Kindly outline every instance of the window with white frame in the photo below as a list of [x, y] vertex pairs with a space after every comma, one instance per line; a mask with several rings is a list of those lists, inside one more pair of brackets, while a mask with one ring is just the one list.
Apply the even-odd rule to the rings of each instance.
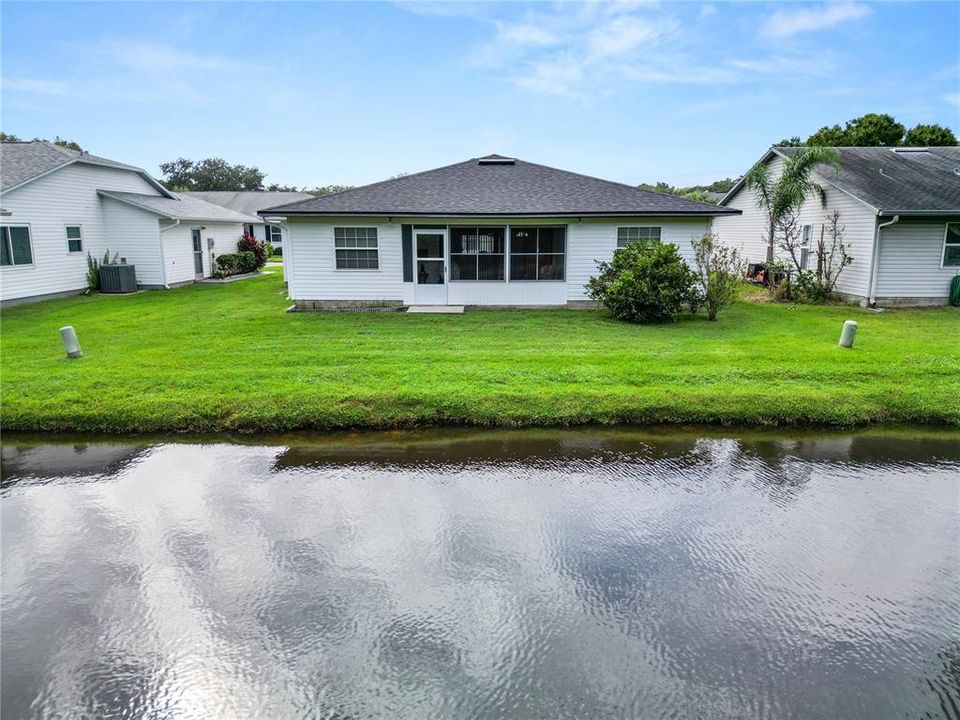
[[516, 226], [510, 229], [510, 281], [561, 281], [565, 279], [565, 227], [538, 227]]
[[1, 226], [0, 231], [0, 266], [8, 266], [29, 265], [33, 263], [29, 226]]
[[812, 226], [808, 224], [802, 226], [802, 241], [800, 257], [800, 270], [808, 270], [812, 230]]
[[267, 225], [267, 233], [268, 241], [273, 245], [278, 245], [282, 244], [282, 231], [279, 226], [271, 225]]
[[73, 253], [83, 252], [82, 241], [82, 229], [80, 225], [66, 225], [65, 230], [66, 238], [67, 242], [68, 252]]
[[378, 241], [377, 228], [373, 227], [334, 227], [334, 240], [337, 269], [379, 269]]
[[617, 234], [617, 247], [622, 248], [634, 242], [640, 241], [661, 242], [661, 227], [655, 226], [643, 226], [641, 227], [619, 227]]
[[450, 233], [451, 281], [479, 280], [484, 281], [501, 281], [505, 279], [505, 229], [501, 227], [452, 227]]
[[960, 223], [947, 223], [945, 233], [944, 246], [942, 258], [942, 267], [960, 267]]

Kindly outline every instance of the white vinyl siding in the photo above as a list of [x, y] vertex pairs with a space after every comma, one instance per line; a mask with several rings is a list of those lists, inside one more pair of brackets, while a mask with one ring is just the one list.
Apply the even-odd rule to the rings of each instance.
[[[221, 254], [237, 253], [237, 243], [245, 230], [241, 223], [196, 222], [184, 221], [178, 225], [162, 232], [164, 254], [167, 267], [167, 283], [173, 285], [193, 281], [196, 277], [192, 231], [200, 227], [203, 268], [203, 277], [209, 277], [215, 268], [215, 258]], [[164, 225], [169, 225], [172, 221], [164, 221]]]
[[[367, 224], [377, 230], [380, 270], [338, 271], [335, 266], [334, 243], [334, 227], [357, 227], [347, 221], [291, 218], [288, 223], [285, 256], [290, 297], [294, 300], [403, 301], [411, 305], [414, 301], [414, 283], [403, 283], [401, 230], [402, 222], [375, 221]], [[571, 221], [567, 219], [455, 219], [439, 217], [426, 217], [407, 220], [410, 225], [439, 225], [453, 227], [510, 227], [566, 226], [565, 281], [542, 282], [530, 281], [489, 281], [449, 282], [446, 287], [448, 304], [531, 306], [563, 305], [570, 301], [587, 300], [585, 284], [596, 271], [596, 261], [610, 259], [617, 247], [618, 228], [632, 224], [622, 219]], [[661, 228], [661, 242], [675, 244], [688, 263], [693, 261], [691, 242], [710, 230], [710, 219], [654, 218], [655, 225]]]
[[960, 267], [941, 267], [944, 244], [945, 222], [902, 221], [897, 224], [881, 230], [881, 235], [876, 294], [878, 304], [883, 304], [885, 299], [946, 299], [949, 295], [949, 289], [952, 278], [960, 272]]
[[[826, 191], [827, 205], [825, 210], [818, 198], [810, 197], [802, 207], [797, 218], [800, 225], [811, 225], [811, 237], [809, 265], [815, 269], [816, 259], [815, 251], [825, 224], [825, 214], [835, 209], [840, 211], [840, 222], [845, 227], [844, 240], [849, 255], [853, 256], [853, 263], [844, 269], [837, 285], [838, 292], [863, 298], [869, 294], [869, 283], [876, 224], [876, 211], [828, 184], [829, 171], [824, 171], [824, 175], [818, 178]], [[766, 262], [766, 218], [764, 212], [757, 207], [754, 192], [743, 187], [728, 203], [728, 207], [743, 210], [742, 215], [714, 218], [713, 227], [721, 242], [742, 249], [749, 263]], [[784, 160], [778, 156], [769, 161], [771, 176], [775, 178], [782, 173]], [[788, 260], [786, 252], [776, 248], [776, 257]]]
[[[290, 218], [284, 250], [290, 297], [296, 300], [401, 301], [404, 297], [402, 273], [401, 224], [372, 224], [377, 230], [379, 262], [379, 269], [358, 269], [347, 271], [337, 270], [335, 264], [334, 223]], [[336, 221], [337, 227], [355, 227], [356, 223]]]
[[[156, 188], [135, 172], [75, 163], [3, 194], [1, 204], [11, 215], [2, 219], [4, 225], [29, 225], [33, 250], [33, 263], [28, 266], [3, 266], [0, 277], [0, 300], [9, 300], [84, 290], [86, 286], [86, 254], [101, 257], [107, 248], [124, 252], [120, 234], [112, 243], [107, 236], [104, 212], [107, 203], [96, 194], [98, 189], [157, 194]], [[66, 252], [65, 225], [82, 225], [82, 252]], [[145, 254], [141, 260], [148, 265], [153, 263], [159, 271], [159, 247], [155, 235], [150, 263]], [[152, 225], [156, 228], [155, 216]]]

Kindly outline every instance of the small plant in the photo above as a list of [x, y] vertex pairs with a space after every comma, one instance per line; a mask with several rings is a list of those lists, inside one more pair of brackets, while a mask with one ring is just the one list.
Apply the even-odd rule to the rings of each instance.
[[257, 240], [254, 236], [248, 233], [244, 233], [237, 244], [238, 253], [249, 252], [254, 254], [256, 261], [256, 267], [251, 272], [261, 269], [266, 263], [268, 256], [265, 242]]
[[233, 275], [257, 272], [259, 268], [257, 264], [257, 259], [254, 253], [247, 251], [235, 253], [217, 255], [216, 262], [218, 269], [216, 273], [216, 277], [228, 277]]
[[817, 280], [824, 285], [827, 294], [833, 292], [840, 275], [846, 267], [853, 263], [854, 258], [848, 254], [844, 241], [845, 227], [840, 221], [840, 210], [835, 210], [825, 214], [825, 222], [821, 230], [821, 235], [817, 249]]
[[282, 250], [282, 246], [275, 246], [273, 249], [273, 256], [276, 257], [282, 257], [283, 253]]
[[268, 241], [265, 244], [265, 249], [266, 255], [268, 259], [275, 254], [275, 249], [273, 245]]
[[[735, 301], [745, 266], [744, 261], [739, 250], [720, 244], [716, 235], [706, 234], [692, 242], [699, 283], [698, 294], [707, 313], [708, 320], [714, 321], [720, 311]], [[695, 304], [691, 302], [691, 311], [696, 313]]]
[[696, 284], [696, 276], [685, 263], [675, 245], [644, 242], [636, 242], [615, 251], [612, 262], [597, 261], [598, 274], [590, 279], [586, 286], [588, 296], [604, 305], [613, 317], [630, 322], [653, 323], [673, 321], [691, 297], [691, 288]]

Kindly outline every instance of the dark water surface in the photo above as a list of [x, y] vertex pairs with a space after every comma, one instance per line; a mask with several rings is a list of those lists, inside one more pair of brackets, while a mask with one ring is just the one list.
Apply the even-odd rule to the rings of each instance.
[[719, 435], [582, 430], [511, 433], [402, 433], [367, 436], [300, 436], [258, 441], [73, 441], [51, 444], [7, 437], [2, 448], [2, 714], [4, 718], [743, 718], [960, 718], [960, 434], [887, 432], [834, 436]]

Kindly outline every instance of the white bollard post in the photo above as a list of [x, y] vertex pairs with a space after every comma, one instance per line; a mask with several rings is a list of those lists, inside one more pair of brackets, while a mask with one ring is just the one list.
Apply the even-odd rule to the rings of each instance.
[[67, 353], [67, 358], [77, 358], [82, 357], [82, 353], [75, 330], [72, 326], [66, 326], [59, 329], [63, 343]]
[[852, 348], [857, 330], [858, 326], [858, 322], [849, 320], [844, 322], [839, 342], [839, 346], [845, 348]]

